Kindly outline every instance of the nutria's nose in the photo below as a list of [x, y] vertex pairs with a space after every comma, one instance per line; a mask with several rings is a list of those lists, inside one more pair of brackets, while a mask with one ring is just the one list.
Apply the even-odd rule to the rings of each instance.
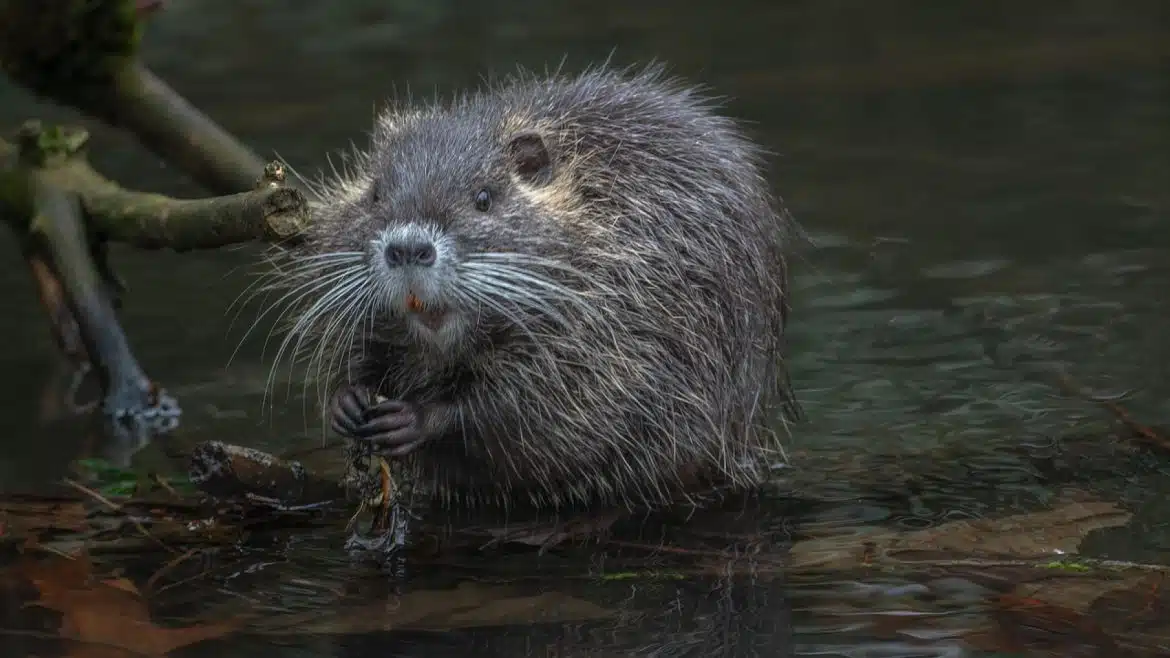
[[434, 264], [436, 257], [436, 250], [430, 242], [395, 242], [387, 245], [385, 249], [386, 262], [392, 267], [397, 267], [409, 265], [414, 265], [428, 267]]

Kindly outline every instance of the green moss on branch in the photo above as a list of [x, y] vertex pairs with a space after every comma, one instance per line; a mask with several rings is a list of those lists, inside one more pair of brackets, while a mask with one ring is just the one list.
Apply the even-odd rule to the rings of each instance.
[[275, 187], [255, 191], [196, 200], [181, 200], [159, 195], [130, 192], [124, 190], [96, 191], [83, 196], [87, 213], [96, 220], [92, 222], [108, 239], [144, 248], [170, 248], [178, 251], [219, 247], [253, 240], [284, 241], [294, 237], [308, 221], [308, 209], [303, 195], [296, 189]]

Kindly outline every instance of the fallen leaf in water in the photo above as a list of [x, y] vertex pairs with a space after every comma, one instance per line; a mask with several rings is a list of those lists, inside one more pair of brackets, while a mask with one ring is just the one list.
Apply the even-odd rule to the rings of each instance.
[[1170, 646], [1170, 580], [1165, 573], [1152, 573], [1130, 582], [1128, 587], [1111, 589], [1094, 600], [1086, 612], [1121, 639], [1124, 643], [1145, 646]]
[[0, 500], [0, 524], [7, 526], [9, 532], [25, 535], [38, 535], [45, 532], [64, 532], [73, 533], [82, 532], [87, 529], [86, 510], [82, 503], [72, 500], [27, 500], [13, 496]]
[[1139, 588], [1150, 575], [1138, 571], [1130, 572], [1112, 573], [1102, 570], [1098, 570], [1090, 575], [1046, 577], [1040, 573], [1033, 573], [1031, 579], [1021, 574], [1019, 584], [1012, 593], [1027, 599], [1056, 604], [1082, 614], [1088, 613], [1100, 597], [1107, 596], [1114, 591], [1127, 591]]
[[594, 603], [557, 592], [545, 592], [533, 595], [516, 595], [511, 587], [487, 585], [465, 582], [450, 590], [411, 592], [401, 596], [390, 596], [362, 605], [334, 605], [328, 613], [319, 611], [271, 619], [255, 630], [262, 633], [290, 634], [356, 634], [395, 630], [440, 630], [518, 624], [577, 622], [610, 618], [613, 612]]
[[[1126, 525], [1132, 516], [1113, 503], [1077, 499], [1071, 494], [1054, 509], [993, 519], [962, 520], [926, 529], [902, 532], [877, 528], [855, 529], [847, 535], [823, 537], [795, 543], [790, 551], [791, 567], [844, 570], [874, 567], [903, 567], [912, 573], [928, 566], [998, 590], [997, 598], [988, 601], [990, 613], [987, 623], [962, 635], [972, 648], [1001, 652], [1020, 652], [1028, 655], [1070, 658], [1077, 656], [1156, 656], [1170, 641], [1170, 594], [1160, 592], [1170, 570], [1146, 565], [1104, 564], [1074, 557], [1085, 537], [1095, 530]], [[914, 623], [903, 620], [885, 623], [885, 632], [903, 636]]]
[[936, 561], [942, 559], [957, 560], [965, 558], [1033, 559], [1074, 554], [1085, 537], [1094, 530], [1125, 525], [1132, 515], [1112, 503], [1089, 501], [1072, 501], [1050, 510], [999, 518], [956, 521], [927, 529], [904, 532], [875, 528], [855, 529], [846, 535], [823, 537], [794, 543], [790, 551], [790, 566], [798, 568], [851, 568], [891, 562], [903, 562], [915, 558]]
[[968, 634], [964, 638], [968, 646], [980, 651], [1060, 658], [1107, 656], [1117, 658], [1124, 655], [1115, 639], [1092, 618], [1069, 608], [1015, 595], [1003, 595], [992, 601], [989, 624]]
[[[921, 530], [902, 532], [869, 527], [836, 537], [822, 537], [794, 544], [791, 553], [793, 567], [844, 570], [899, 567], [912, 575], [927, 567], [995, 590], [987, 601], [987, 621], [961, 635], [972, 649], [1058, 658], [1083, 656], [1136, 657], [1165, 655], [1162, 648], [1170, 644], [1170, 591], [1170, 567], [1095, 561], [1075, 556], [1082, 542], [1091, 531], [1127, 524], [1132, 516], [1113, 503], [1076, 499], [1070, 494], [1054, 509], [993, 519], [963, 520]], [[905, 616], [890, 620], [876, 616], [872, 624], [888, 636], [906, 637], [929, 625], [931, 632], [952, 632], [941, 621], [922, 614], [930, 605], [929, 601], [909, 601]], [[855, 610], [859, 624], [867, 611]]]
[[1092, 531], [1103, 528], [1124, 526], [1133, 516], [1110, 502], [1071, 502], [1051, 510], [1010, 516], [997, 519], [982, 519], [951, 522], [935, 528], [912, 532], [888, 547], [887, 554], [920, 549], [975, 555], [1028, 559], [1075, 554], [1084, 538]]
[[1145, 623], [1170, 624], [1170, 580], [1165, 573], [1150, 573], [1128, 581], [1125, 587], [1113, 588], [1095, 600], [1087, 611], [1095, 617], [1106, 620], [1124, 619], [1128, 623]]
[[1069, 608], [1038, 600], [1009, 594], [1001, 596], [995, 601], [991, 611], [994, 629], [991, 635], [999, 641], [999, 650], [1025, 651], [1030, 655], [1047, 655], [1071, 658], [1077, 656], [1120, 656], [1121, 648], [1112, 636], [1093, 618]]
[[0, 572], [3, 591], [27, 593], [21, 608], [44, 608], [61, 614], [56, 632], [61, 638], [75, 643], [69, 654], [75, 658], [87, 658], [123, 656], [163, 656], [175, 649], [226, 634], [238, 626], [235, 621], [182, 628], [160, 628], [152, 623], [146, 602], [142, 599], [133, 583], [123, 579], [98, 579], [92, 572], [92, 565], [84, 555], [72, 558], [52, 554], [40, 559], [25, 555]]

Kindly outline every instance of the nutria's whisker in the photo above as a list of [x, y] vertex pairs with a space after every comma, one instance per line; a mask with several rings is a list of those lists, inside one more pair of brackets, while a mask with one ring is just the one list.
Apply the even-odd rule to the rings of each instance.
[[488, 271], [466, 272], [461, 279], [466, 283], [467, 287], [510, 304], [518, 310], [527, 308], [534, 309], [565, 327], [571, 326], [571, 322], [558, 310], [551, 300], [519, 285], [493, 272]]
[[337, 252], [311, 256], [304, 259], [286, 260], [290, 267], [284, 269], [282, 261], [272, 256], [267, 257], [268, 267], [239, 293], [225, 311], [225, 315], [234, 308], [239, 307], [232, 320], [233, 324], [244, 307], [261, 293], [267, 293], [286, 288], [290, 280], [340, 265], [358, 262], [364, 256], [364, 252]]
[[587, 272], [575, 266], [552, 259], [535, 255], [516, 252], [477, 252], [467, 255], [465, 262], [473, 262], [523, 265], [527, 265], [552, 270], [569, 275], [578, 279], [587, 280], [594, 279]]
[[[352, 351], [354, 343], [361, 334], [362, 325], [361, 318], [368, 313], [367, 308], [373, 304], [377, 293], [377, 288], [367, 281], [362, 290], [354, 295], [354, 299], [337, 313], [337, 317], [326, 328], [326, 333], [336, 337], [336, 340], [323, 341], [333, 352], [328, 364], [321, 363], [326, 367], [325, 375], [331, 376], [342, 371], [342, 365], [348, 365], [342, 362], [342, 356]], [[325, 358], [326, 350], [321, 350], [321, 358]], [[322, 379], [318, 378], [317, 384], [321, 384]], [[345, 348], [340, 347], [344, 339]]]
[[273, 320], [273, 325], [265, 339], [261, 353], [261, 359], [267, 348], [268, 342], [274, 332], [279, 330], [280, 323], [289, 313], [294, 311], [301, 301], [347, 277], [358, 275], [365, 271], [361, 264], [352, 264], [343, 269], [316, 277], [310, 277], [299, 283], [294, 279], [291, 286], [287, 278], [283, 286], [274, 285], [267, 292], [283, 292], [282, 296], [271, 302], [265, 300], [265, 304], [238, 342], [236, 347], [229, 359], [229, 363], [234, 359], [243, 345], [265, 317], [276, 310], [281, 310]]
[[[282, 311], [274, 318], [273, 325], [278, 325], [288, 313], [295, 311], [301, 301], [314, 294], [320, 292], [349, 277], [364, 274], [364, 267], [359, 264], [339, 269], [322, 275], [310, 277], [298, 277], [294, 281], [297, 285], [284, 287], [284, 294], [267, 305], [259, 314], [248, 331], [249, 334], [264, 317], [276, 309]], [[273, 288], [273, 291], [281, 291], [281, 288]]]
[[306, 263], [311, 263], [319, 261], [340, 260], [351, 260], [364, 258], [367, 254], [363, 251], [334, 251], [320, 254], [308, 255], [287, 261], [295, 265], [302, 265]]
[[[328, 322], [334, 319], [338, 310], [347, 303], [352, 302], [352, 295], [362, 287], [368, 285], [364, 271], [357, 271], [337, 280], [311, 305], [302, 311], [294, 322], [281, 346], [276, 357], [278, 362], [289, 344], [289, 336], [296, 336], [296, 342], [292, 346], [292, 356], [301, 355], [304, 340], [318, 330], [327, 336]], [[324, 320], [325, 326], [320, 325]]]
[[530, 347], [540, 354], [542, 361], [548, 369], [555, 366], [557, 361], [540, 335], [533, 331], [521, 309], [508, 300], [502, 300], [492, 294], [490, 289], [485, 289], [474, 286], [467, 286], [456, 289], [455, 294], [494, 311], [504, 318], [515, 328], [521, 331], [530, 341]]
[[[565, 302], [574, 306], [583, 314], [588, 315], [599, 312], [594, 299], [605, 293], [607, 288], [580, 269], [550, 259], [526, 256], [522, 254], [494, 253], [478, 253], [470, 255], [460, 265], [460, 269], [492, 280], [506, 286], [511, 291], [529, 298], [538, 296], [549, 302]], [[548, 270], [565, 275], [570, 286], [547, 277], [539, 270]]]
[[281, 267], [285, 264], [274, 258], [269, 258], [269, 268], [245, 288], [229, 306], [225, 314], [238, 304], [242, 307], [254, 299], [257, 295], [287, 288], [290, 281], [300, 278], [308, 278], [312, 275], [343, 265], [359, 263], [364, 256], [364, 252], [339, 252], [318, 255], [300, 259], [287, 261], [288, 267]]
[[[336, 312], [334, 318], [321, 330], [321, 339], [308, 362], [304, 384], [306, 393], [309, 385], [314, 380], [317, 385], [318, 403], [323, 406], [326, 402], [328, 393], [323, 384], [341, 372], [341, 363], [345, 354], [350, 351], [361, 327], [360, 318], [364, 314], [366, 304], [372, 304], [376, 288], [366, 284], [363, 290], [353, 295], [351, 300]], [[339, 348], [343, 341], [347, 342], [345, 348]], [[316, 377], [310, 378], [309, 374], [314, 372]]]
[[535, 272], [517, 266], [494, 263], [489, 264], [472, 261], [462, 264], [463, 269], [480, 273], [485, 273], [500, 278], [510, 278], [514, 281], [522, 284], [526, 283], [553, 294], [558, 298], [568, 301], [573, 301], [583, 298], [583, 294], [540, 275]]
[[308, 294], [322, 288], [328, 289], [310, 305], [302, 311], [289, 328], [285, 329], [285, 336], [278, 349], [266, 385], [266, 395], [275, 382], [277, 368], [290, 348], [294, 363], [301, 351], [304, 341], [316, 332], [312, 330], [319, 325], [322, 319], [330, 316], [335, 309], [348, 301], [352, 301], [350, 295], [361, 287], [368, 285], [368, 275], [364, 267], [353, 266], [308, 285], [310, 288], [285, 309], [286, 313]]

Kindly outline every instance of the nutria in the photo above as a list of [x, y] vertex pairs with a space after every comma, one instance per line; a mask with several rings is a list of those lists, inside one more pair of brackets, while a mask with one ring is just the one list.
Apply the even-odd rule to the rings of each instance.
[[419, 107], [396, 103], [377, 118], [369, 150], [355, 152], [344, 172], [323, 183], [320, 214], [279, 275], [295, 307], [285, 344], [306, 355], [332, 393], [327, 409], [334, 431], [412, 466], [422, 485], [447, 504], [527, 502], [546, 507], [598, 503], [645, 507], [668, 502], [702, 482], [741, 487], [759, 484], [782, 451], [777, 431], [782, 412], [798, 413], [782, 360], [788, 307], [785, 249], [790, 221], [761, 174], [762, 151], [703, 93], [653, 67], [636, 70], [591, 69], [577, 76], [517, 74], [477, 92]]

